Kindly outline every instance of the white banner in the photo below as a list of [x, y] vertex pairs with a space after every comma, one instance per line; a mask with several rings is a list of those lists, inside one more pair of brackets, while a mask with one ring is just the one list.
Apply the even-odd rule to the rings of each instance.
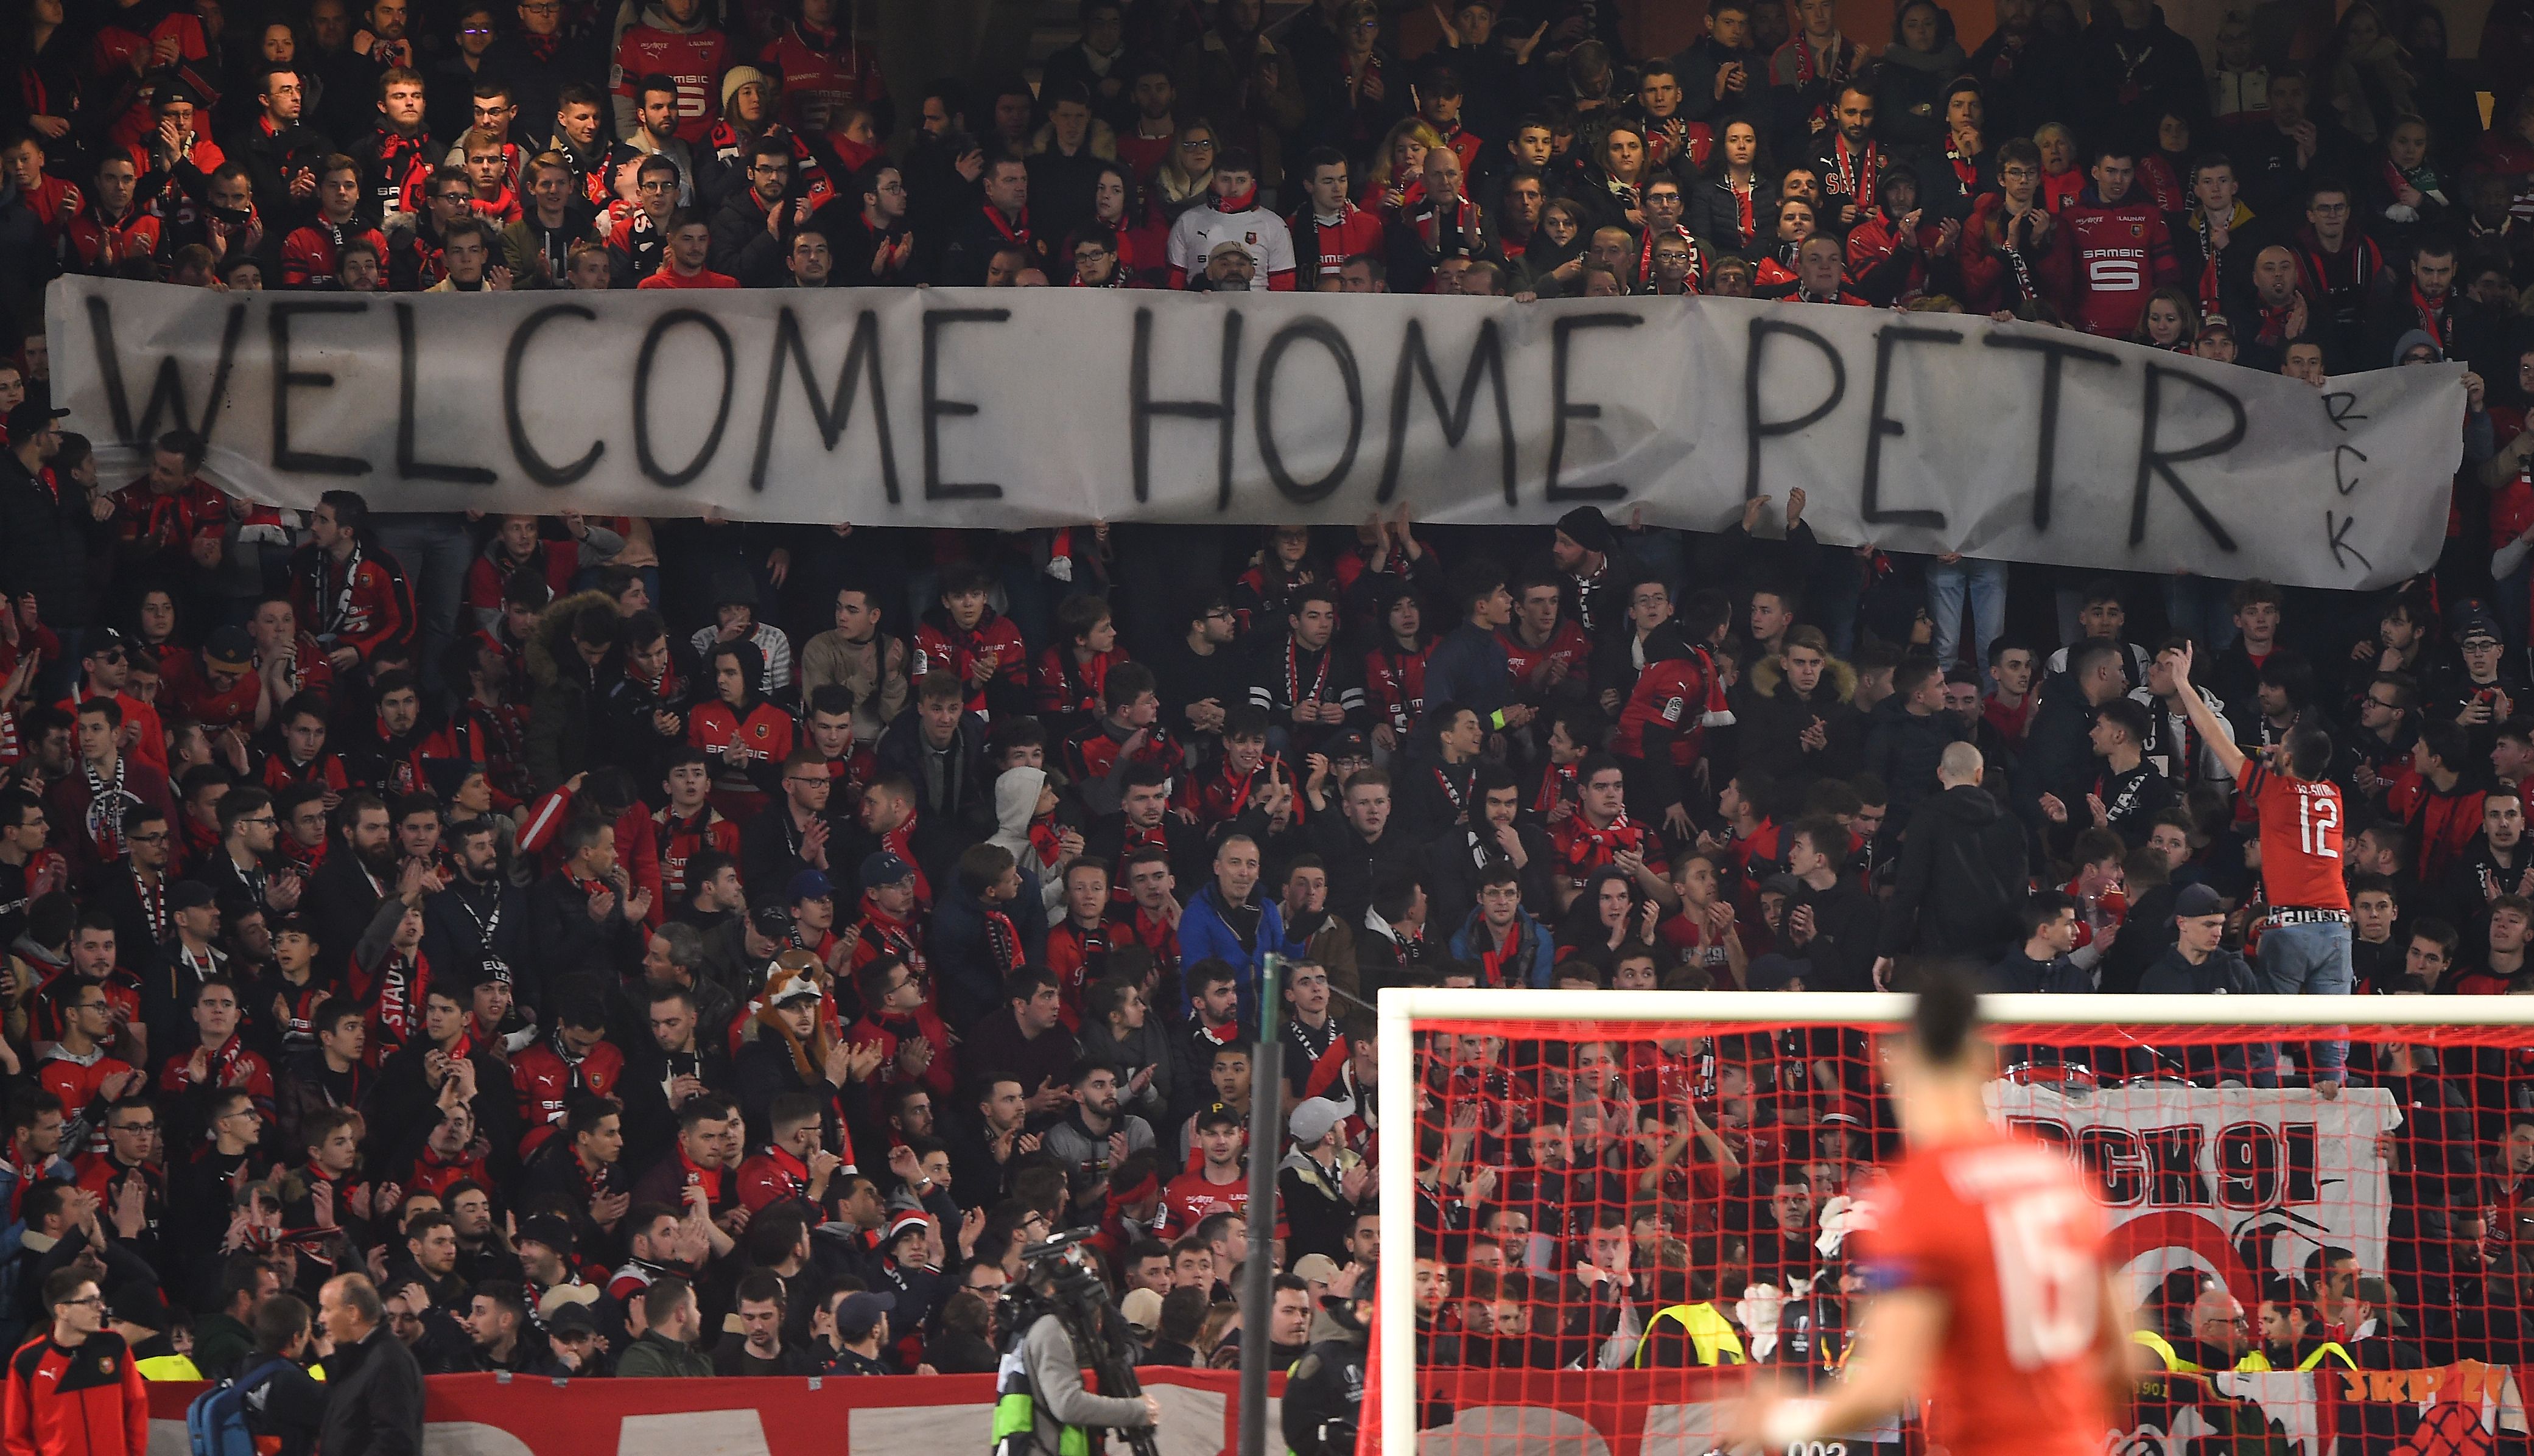
[[2365, 1272], [2384, 1270], [2390, 1206], [2387, 1174], [2378, 1139], [2401, 1123], [2390, 1094], [2382, 1088], [2350, 1088], [2331, 1100], [2305, 1089], [2199, 1088], [2171, 1082], [2127, 1086], [2072, 1097], [2051, 1086], [1991, 1082], [1986, 1094], [1991, 1117], [2068, 1149], [2085, 1168], [2114, 1224], [2113, 1243], [2142, 1296], [2161, 1274], [2184, 1267], [2202, 1267], [2225, 1281], [2252, 1313], [2262, 1279], [2274, 1274], [2301, 1279], [2308, 1256], [2323, 1245], [2350, 1249]]
[[1056, 289], [516, 293], [490, 296], [223, 293], [132, 281], [63, 278], [48, 297], [55, 396], [119, 471], [160, 431], [186, 424], [210, 437], [209, 478], [252, 499], [305, 508], [326, 488], [362, 489], [380, 510], [582, 511], [879, 525], [1020, 527], [1105, 521], [1352, 522], [1394, 501], [1436, 522], [1543, 522], [1582, 502], [1656, 524], [1719, 530], [1750, 496], [1808, 492], [1806, 519], [1825, 543], [2338, 587], [2391, 583], [2436, 561], [2460, 450], [2459, 364], [2349, 375], [2321, 392], [2295, 381], [2062, 331], [1955, 316], [1722, 299], [1507, 302], [1314, 294], [1179, 295]]

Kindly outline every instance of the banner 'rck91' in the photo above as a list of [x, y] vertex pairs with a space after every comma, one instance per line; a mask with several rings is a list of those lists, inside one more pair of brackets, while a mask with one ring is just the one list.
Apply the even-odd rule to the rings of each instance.
[[604, 513], [928, 526], [1130, 521], [1351, 521], [1395, 501], [1442, 522], [1547, 521], [1579, 502], [1658, 524], [1719, 529], [1753, 496], [1807, 490], [1806, 518], [1824, 541], [2058, 564], [2361, 588], [2400, 579], [2436, 560], [2460, 449], [2460, 366], [2422, 366], [2347, 376], [2327, 388], [2060, 331], [1953, 316], [1713, 299], [1533, 303], [1322, 294], [1176, 295], [1079, 290], [879, 290], [474, 295], [230, 294], [138, 282], [65, 277], [48, 297], [56, 398], [118, 467], [162, 430], [191, 425], [210, 439], [209, 477], [233, 493], [301, 508], [331, 487], [363, 489], [381, 509]]

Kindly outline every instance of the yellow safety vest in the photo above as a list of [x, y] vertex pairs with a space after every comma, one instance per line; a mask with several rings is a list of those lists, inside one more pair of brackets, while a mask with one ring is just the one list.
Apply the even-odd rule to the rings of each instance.
[[[993, 1434], [996, 1456], [1014, 1456], [1035, 1451], [1035, 1395], [1021, 1351], [1017, 1346], [998, 1362], [998, 1397], [994, 1410]], [[1036, 1456], [1092, 1456], [1086, 1428], [1061, 1424], [1056, 1453], [1036, 1452]]]
[[1692, 1342], [1699, 1365], [1710, 1366], [1721, 1364], [1744, 1364], [1747, 1358], [1742, 1344], [1729, 1322], [1709, 1303], [1671, 1304], [1657, 1311], [1650, 1319], [1632, 1365], [1645, 1368], [1653, 1336], [1667, 1318], [1682, 1328]]
[[2169, 1342], [2156, 1333], [2146, 1330], [2136, 1330], [2131, 1335], [2132, 1342], [2148, 1349], [2158, 1356], [2165, 1369], [2172, 1372], [2202, 1372], [2202, 1367], [2181, 1359]]
[[[2301, 1360], [2294, 1368], [2299, 1371], [2311, 1371], [2328, 1357], [2338, 1359], [2345, 1368], [2357, 1368], [2354, 1360], [2342, 1346], [2335, 1342], [2324, 1342]], [[2233, 1368], [2245, 1372], [2269, 1371], [2276, 1369], [2262, 1349], [2257, 1348], [2241, 1359]]]
[[203, 1381], [205, 1377], [189, 1357], [181, 1354], [138, 1359], [134, 1365], [145, 1380], [161, 1381]]

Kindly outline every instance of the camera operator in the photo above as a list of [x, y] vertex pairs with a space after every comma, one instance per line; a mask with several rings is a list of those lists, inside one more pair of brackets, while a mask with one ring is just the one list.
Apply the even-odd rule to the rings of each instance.
[[1290, 1372], [1280, 1412], [1284, 1441], [1294, 1456], [1351, 1456], [1356, 1447], [1366, 1381], [1369, 1330], [1377, 1282], [1371, 1264], [1351, 1264], [1332, 1279], [1322, 1300], [1326, 1320], [1314, 1321], [1314, 1332], [1336, 1332], [1313, 1343]]
[[[1124, 1397], [1095, 1394], [1084, 1387], [1080, 1372], [1101, 1351], [1078, 1351], [1061, 1309], [1080, 1297], [1078, 1279], [1098, 1277], [1073, 1262], [1073, 1246], [1052, 1252], [1043, 1245], [1026, 1253], [1028, 1289], [1036, 1298], [1015, 1343], [1001, 1364], [996, 1421], [996, 1456], [1081, 1456], [1092, 1448], [1086, 1432], [1091, 1428], [1136, 1429], [1156, 1426], [1161, 1416], [1158, 1401], [1150, 1395]], [[1118, 1318], [1113, 1306], [1100, 1312], [1100, 1317]]]

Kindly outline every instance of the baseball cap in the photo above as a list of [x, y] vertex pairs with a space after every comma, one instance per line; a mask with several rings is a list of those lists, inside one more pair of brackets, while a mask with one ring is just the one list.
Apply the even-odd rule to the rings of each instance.
[[15, 440], [39, 431], [51, 422], [65, 417], [71, 412], [67, 409], [55, 408], [40, 400], [30, 398], [22, 401], [9, 412], [6, 423], [10, 436]]
[[1240, 1112], [1227, 1103], [1215, 1102], [1206, 1107], [1198, 1116], [1194, 1124], [1197, 1130], [1202, 1131], [1212, 1126], [1223, 1125], [1241, 1126], [1244, 1121]]
[[2185, 886], [2176, 896], [2175, 913], [2178, 918], [2195, 919], [2223, 913], [2223, 901], [2217, 891], [2206, 884], [2196, 883]]
[[882, 1315], [894, 1308], [895, 1301], [892, 1295], [858, 1290], [848, 1296], [836, 1306], [835, 1322], [840, 1332], [868, 1332]]
[[758, 933], [768, 939], [780, 941], [788, 938], [793, 930], [793, 922], [788, 906], [758, 905], [750, 912], [751, 922]]
[[2232, 324], [2223, 314], [2211, 313], [2202, 319], [2198, 334], [2199, 337], [2205, 338], [2212, 334], [2221, 333], [2227, 334], [2230, 338], [2234, 336], [2234, 330]]
[[179, 911], [212, 907], [216, 901], [215, 893], [209, 885], [193, 880], [181, 880], [168, 893], [168, 903], [170, 910]]
[[575, 1300], [559, 1302], [556, 1307], [544, 1316], [546, 1329], [549, 1335], [563, 1337], [596, 1336], [597, 1325], [592, 1312], [587, 1304]]
[[2501, 641], [2504, 637], [2496, 618], [2485, 606], [2477, 602], [2468, 604], [2459, 611], [2454, 637], [2459, 644], [2476, 640]]
[[1325, 745], [1322, 752], [1332, 761], [1349, 758], [1367, 758], [1371, 757], [1368, 741], [1359, 730], [1348, 730], [1332, 737]]
[[1791, 898], [1799, 894], [1803, 888], [1802, 881], [1790, 873], [1780, 872], [1765, 877], [1758, 887], [1762, 893], [1773, 893]]
[[876, 888], [911, 879], [914, 874], [912, 867], [895, 853], [883, 850], [873, 853], [864, 860], [860, 868], [860, 883], [865, 890]]
[[204, 649], [207, 662], [212, 667], [223, 671], [244, 672], [253, 662], [253, 639], [244, 628], [231, 626], [218, 629], [211, 633]]
[[119, 630], [109, 626], [90, 629], [83, 634], [81, 651], [83, 656], [95, 656], [111, 651], [128, 649], [132, 644], [131, 639]]
[[813, 869], [802, 871], [795, 875], [789, 883], [789, 900], [795, 904], [801, 901], [833, 897], [833, 886], [827, 876], [821, 871]]
[[1290, 1271], [1294, 1276], [1308, 1282], [1324, 1284], [1333, 1279], [1339, 1271], [1336, 1262], [1325, 1253], [1309, 1253], [1295, 1261]]
[[1317, 1143], [1338, 1123], [1344, 1111], [1339, 1105], [1324, 1098], [1309, 1098], [1298, 1104], [1289, 1118], [1289, 1129], [1297, 1142], [1307, 1145]]
[[1138, 1288], [1128, 1292], [1119, 1302], [1119, 1313], [1128, 1325], [1142, 1332], [1149, 1334], [1157, 1330], [1163, 1303], [1162, 1295], [1148, 1288]]

